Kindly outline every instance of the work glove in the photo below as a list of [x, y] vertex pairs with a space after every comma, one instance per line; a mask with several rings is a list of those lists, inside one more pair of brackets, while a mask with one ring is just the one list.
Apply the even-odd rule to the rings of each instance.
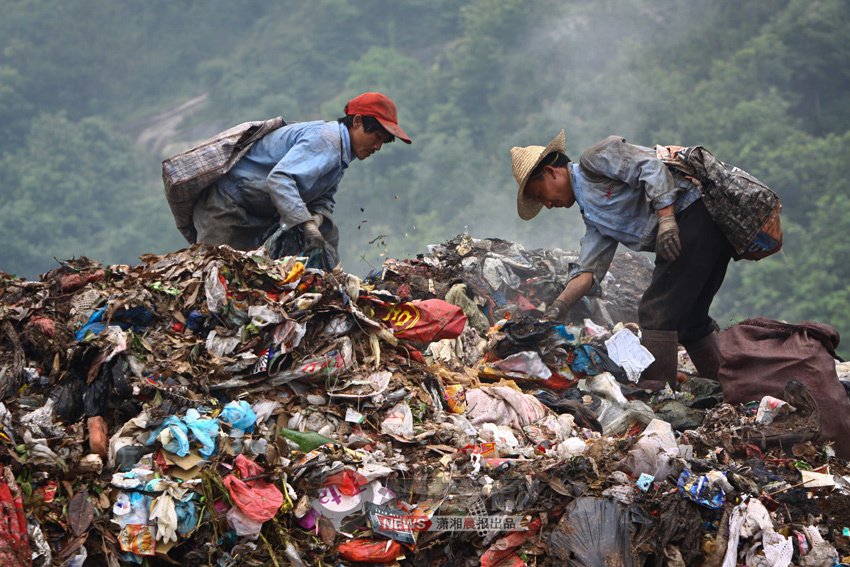
[[149, 520], [157, 524], [156, 539], [165, 543], [172, 541], [177, 542], [177, 536], [176, 532], [177, 524], [177, 514], [173, 498], [168, 493], [163, 493], [151, 502]]
[[679, 229], [676, 221], [674, 215], [670, 214], [659, 218], [658, 230], [656, 242], [656, 254], [660, 256], [663, 260], [670, 262], [676, 259], [679, 255], [681, 251], [681, 245], [679, 237]]
[[316, 250], [324, 250], [326, 243], [315, 221], [312, 219], [303, 223], [303, 231], [305, 239], [306, 248], [305, 252], [308, 254]]
[[561, 323], [565, 323], [569, 313], [569, 306], [563, 301], [556, 298], [543, 315], [545, 319]]

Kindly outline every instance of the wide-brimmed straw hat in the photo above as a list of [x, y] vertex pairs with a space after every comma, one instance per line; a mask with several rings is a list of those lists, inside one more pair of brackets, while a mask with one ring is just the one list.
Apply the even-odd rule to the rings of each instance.
[[516, 180], [519, 185], [517, 196], [517, 210], [520, 217], [524, 220], [529, 220], [535, 217], [543, 207], [542, 203], [529, 199], [524, 196], [525, 187], [533, 170], [537, 167], [544, 157], [553, 152], [565, 153], [565, 133], [562, 129], [559, 134], [546, 146], [535, 146], [515, 147], [511, 148], [512, 169]]

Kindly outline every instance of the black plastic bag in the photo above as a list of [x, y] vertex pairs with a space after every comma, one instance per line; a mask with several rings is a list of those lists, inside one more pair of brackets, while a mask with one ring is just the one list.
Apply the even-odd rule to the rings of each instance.
[[[290, 256], [299, 256], [305, 254], [306, 242], [302, 227], [299, 225], [287, 230], [279, 228], [265, 238], [264, 246], [270, 257], [275, 259]], [[307, 267], [325, 270], [332, 270], [338, 262], [338, 257], [334, 246], [329, 242], [322, 251], [314, 251], [309, 257]]]
[[50, 396], [54, 403], [54, 413], [61, 419], [67, 422], [76, 422], [83, 416], [84, 412], [83, 394], [85, 386], [84, 381], [81, 377], [73, 376], [72, 378], [54, 389]]

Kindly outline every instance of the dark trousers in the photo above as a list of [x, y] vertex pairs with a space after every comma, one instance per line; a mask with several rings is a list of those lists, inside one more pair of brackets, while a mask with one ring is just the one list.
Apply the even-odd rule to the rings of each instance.
[[681, 255], [672, 262], [666, 262], [657, 255], [651, 282], [641, 299], [638, 311], [639, 323], [644, 330], [677, 330], [679, 343], [686, 345], [703, 338], [713, 332], [715, 323], [708, 313], [710, 306], [724, 279], [728, 265], [733, 253], [733, 248], [711, 217], [700, 199], [676, 215], [682, 247]]

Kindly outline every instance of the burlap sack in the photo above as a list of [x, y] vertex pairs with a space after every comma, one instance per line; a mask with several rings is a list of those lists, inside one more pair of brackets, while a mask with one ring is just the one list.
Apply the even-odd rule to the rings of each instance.
[[850, 458], [850, 400], [838, 379], [835, 367], [835, 349], [839, 343], [839, 332], [830, 325], [814, 322], [804, 322], [794, 325], [764, 318], [745, 320], [719, 334], [719, 346], [725, 360], [718, 371], [725, 402], [742, 403], [759, 400], [766, 395], [782, 398], [787, 380], [797, 380], [807, 387], [817, 403], [822, 422], [821, 441], [833, 440], [838, 457]]

